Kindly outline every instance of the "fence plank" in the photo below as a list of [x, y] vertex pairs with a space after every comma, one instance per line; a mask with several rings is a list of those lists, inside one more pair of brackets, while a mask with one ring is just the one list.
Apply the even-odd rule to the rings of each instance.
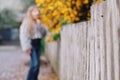
[[[59, 64], [59, 68], [58, 68], [60, 80], [120, 80], [120, 61], [119, 46], [120, 40], [119, 42], [120, 36], [120, 26], [119, 28], [120, 22], [120, 1], [116, 0], [107, 0], [101, 2], [103, 3], [95, 4], [91, 7], [91, 21], [78, 23], [74, 24], [71, 24], [64, 26], [61, 32], [61, 36], [60, 47], [58, 47], [54, 48], [61, 52], [59, 52], [59, 61], [57, 61]], [[48, 56], [50, 57], [51, 61], [52, 60], [56, 60], [55, 56], [53, 54]], [[49, 44], [48, 46], [49, 50], [52, 50]], [[46, 53], [49, 54], [49, 51]]]

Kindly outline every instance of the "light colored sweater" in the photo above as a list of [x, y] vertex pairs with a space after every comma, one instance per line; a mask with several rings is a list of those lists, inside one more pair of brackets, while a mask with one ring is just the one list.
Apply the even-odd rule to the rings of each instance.
[[31, 39], [42, 38], [43, 37], [41, 32], [41, 28], [43, 31], [43, 29], [46, 30], [47, 33], [47, 30], [44, 26], [43, 24], [38, 25], [36, 24], [33, 25], [33, 36], [32, 37], [30, 36], [29, 27], [27, 20], [24, 20], [20, 27], [20, 40], [21, 46], [23, 51], [27, 51], [27, 50], [32, 48], [31, 43]]

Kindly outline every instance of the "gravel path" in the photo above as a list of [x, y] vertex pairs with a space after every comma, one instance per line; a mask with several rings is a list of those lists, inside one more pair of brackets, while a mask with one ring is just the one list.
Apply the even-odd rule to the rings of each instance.
[[[27, 72], [29, 68], [29, 55], [26, 54], [21, 51], [20, 47], [14, 46], [0, 46], [0, 80], [25, 80], [26, 78]], [[58, 80], [56, 74], [54, 73], [53, 72], [51, 68], [50, 64], [44, 65], [42, 64], [40, 68], [39, 80]]]

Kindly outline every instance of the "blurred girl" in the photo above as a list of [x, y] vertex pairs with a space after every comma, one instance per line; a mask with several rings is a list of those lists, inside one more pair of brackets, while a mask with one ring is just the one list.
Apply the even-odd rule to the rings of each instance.
[[25, 51], [29, 56], [30, 54], [30, 60], [31, 58], [30, 64], [30, 68], [28, 73], [27, 80], [38, 80], [39, 69], [40, 65], [40, 60], [39, 62], [41, 48], [40, 43], [41, 39], [46, 35], [46, 30], [42, 23], [41, 22], [39, 17], [40, 15], [38, 8], [35, 6], [31, 7], [30, 7], [27, 12], [27, 14], [24, 20], [23, 21], [22, 25], [20, 27], [20, 40], [23, 51]]

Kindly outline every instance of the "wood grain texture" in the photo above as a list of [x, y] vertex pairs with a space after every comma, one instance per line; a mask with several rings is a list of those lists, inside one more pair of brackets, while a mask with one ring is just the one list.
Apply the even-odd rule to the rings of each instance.
[[[102, 3], [92, 5], [91, 8], [91, 20], [87, 22], [82, 22], [74, 24], [65, 25], [61, 31], [61, 36], [60, 47], [54, 48], [54, 51], [56, 49], [59, 51], [59, 59], [55, 58], [54, 60], [51, 58], [50, 61], [54, 62], [55, 66], [56, 65], [59, 65], [57, 69], [58, 69], [59, 73], [60, 80], [120, 80], [120, 49], [119, 45], [120, 35], [120, 1], [116, 0], [105, 0], [107, 1], [102, 1]], [[54, 44], [49, 44], [51, 45], [46, 45], [50, 47], [49, 48], [47, 54], [49, 54], [49, 57], [55, 57], [58, 54], [54, 55], [51, 56], [51, 53], [49, 51], [49, 50], [53, 50], [50, 46]], [[56, 64], [55, 61], [56, 60], [60, 64]]]

